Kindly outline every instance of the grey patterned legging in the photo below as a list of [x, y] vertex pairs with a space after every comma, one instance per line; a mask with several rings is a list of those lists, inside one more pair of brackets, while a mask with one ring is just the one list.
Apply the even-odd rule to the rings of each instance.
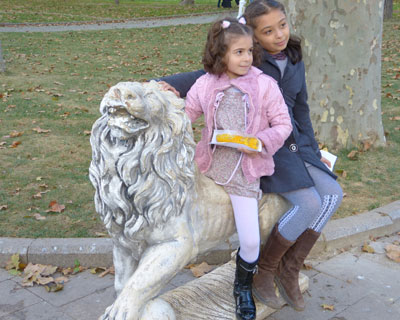
[[293, 207], [286, 212], [280, 219], [278, 223], [278, 229], [282, 236], [288, 240], [295, 241], [306, 229], [310, 228], [317, 232], [321, 232], [322, 228], [325, 226], [329, 219], [339, 207], [343, 197], [343, 193], [339, 184], [328, 174], [310, 164], [307, 168], [315, 184], [314, 187], [300, 189], [293, 191], [279, 194], [292, 203]]

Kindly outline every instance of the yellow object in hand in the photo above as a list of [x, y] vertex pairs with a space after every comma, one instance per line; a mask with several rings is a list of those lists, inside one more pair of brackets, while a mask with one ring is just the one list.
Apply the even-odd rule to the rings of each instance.
[[234, 143], [244, 145], [252, 149], [257, 150], [258, 150], [259, 146], [259, 141], [257, 138], [249, 137], [245, 137], [237, 135], [227, 134], [217, 134], [216, 137], [216, 141], [219, 142]]

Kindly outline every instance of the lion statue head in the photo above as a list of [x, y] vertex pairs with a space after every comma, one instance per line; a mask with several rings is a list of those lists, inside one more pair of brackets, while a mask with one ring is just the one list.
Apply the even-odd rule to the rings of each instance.
[[101, 117], [94, 123], [90, 140], [92, 148], [92, 160], [89, 171], [90, 179], [95, 189], [95, 206], [111, 236], [118, 238], [120, 243], [129, 243], [137, 232], [147, 227], [162, 227], [170, 217], [182, 214], [184, 206], [191, 201], [191, 190], [194, 186], [195, 167], [193, 162], [195, 145], [190, 121], [184, 111], [184, 102], [171, 92], [161, 90], [156, 81], [147, 83], [129, 82], [122, 82], [110, 88], [103, 98], [100, 107]]

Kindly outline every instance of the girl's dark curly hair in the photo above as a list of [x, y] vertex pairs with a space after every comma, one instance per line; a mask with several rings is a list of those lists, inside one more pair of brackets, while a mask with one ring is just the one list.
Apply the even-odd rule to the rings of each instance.
[[[251, 3], [246, 7], [244, 15], [248, 25], [250, 25], [253, 29], [257, 29], [257, 18], [261, 16], [269, 13], [273, 10], [280, 10], [286, 15], [285, 9], [283, 4], [277, 1], [273, 0], [256, 0]], [[301, 40], [298, 36], [290, 35], [290, 37], [287, 46], [284, 51], [293, 64], [301, 61], [302, 57]]]
[[[212, 26], [208, 33], [202, 61], [205, 71], [218, 76], [226, 72], [227, 68], [224, 58], [228, 50], [230, 41], [235, 38], [241, 36], [251, 36], [253, 39], [253, 65], [259, 65], [261, 58], [261, 47], [255, 43], [253, 29], [247, 25], [239, 23], [236, 19], [228, 17], [223, 19], [216, 21]], [[221, 27], [224, 20], [230, 23], [229, 27], [225, 28]]]

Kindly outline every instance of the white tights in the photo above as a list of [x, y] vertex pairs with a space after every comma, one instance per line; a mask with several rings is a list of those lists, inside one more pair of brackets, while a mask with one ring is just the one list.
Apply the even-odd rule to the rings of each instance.
[[258, 203], [257, 199], [253, 198], [239, 196], [230, 194], [230, 196], [234, 213], [236, 228], [238, 233], [240, 245], [240, 257], [245, 261], [249, 263], [256, 261], [259, 255], [260, 245], [259, 220], [258, 219]]

